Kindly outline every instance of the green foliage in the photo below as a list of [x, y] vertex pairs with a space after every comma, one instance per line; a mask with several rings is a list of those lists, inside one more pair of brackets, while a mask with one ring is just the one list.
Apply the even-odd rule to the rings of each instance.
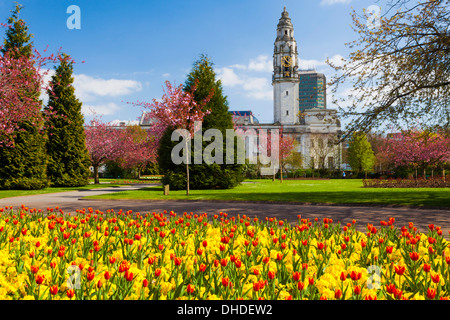
[[115, 161], [107, 161], [105, 164], [105, 170], [103, 174], [103, 177], [108, 178], [113, 178], [130, 179], [134, 179], [136, 176], [133, 169], [129, 168], [123, 168], [119, 162]]
[[68, 187], [83, 186], [88, 184], [90, 160], [85, 138], [84, 126], [84, 120], [81, 110], [82, 103], [76, 98], [74, 88], [72, 84], [74, 80], [72, 76], [73, 70], [73, 64], [67, 55], [63, 55], [60, 65], [56, 67], [56, 71], [51, 81], [51, 89], [48, 91], [49, 95], [49, 101], [46, 109], [55, 111], [56, 115], [51, 117], [48, 122], [48, 136], [47, 147], [48, 163], [47, 174], [51, 181], [52, 186]]
[[[207, 56], [201, 55], [199, 59], [194, 63], [193, 69], [187, 77], [184, 90], [190, 91], [198, 79], [197, 89], [194, 95], [197, 102], [201, 101], [207, 97], [212, 89], [214, 90], [214, 95], [206, 106], [210, 113], [204, 117], [202, 128], [203, 134], [206, 130], [214, 128], [222, 132], [224, 156], [223, 164], [189, 164], [190, 179], [189, 189], [226, 189], [236, 187], [243, 179], [243, 164], [227, 164], [225, 159], [226, 155], [226, 130], [234, 128], [231, 114], [228, 113], [228, 103], [226, 98], [223, 94], [221, 82], [215, 79], [215, 73], [213, 69], [213, 64]], [[178, 144], [178, 141], [173, 142], [170, 138], [174, 128], [168, 128], [161, 139], [160, 147], [158, 151], [158, 162], [164, 178], [161, 180], [165, 184], [170, 184], [171, 190], [185, 189], [186, 185], [186, 169], [185, 164], [175, 165], [171, 159], [171, 152], [174, 146]], [[203, 150], [212, 142], [203, 142]], [[236, 160], [236, 141], [235, 143], [234, 156]], [[192, 159], [194, 159], [193, 146], [192, 148]]]
[[6, 53], [12, 49], [18, 50], [17, 54], [20, 56], [30, 57], [32, 53], [32, 43], [30, 41], [33, 35], [28, 33], [28, 27], [22, 19], [19, 19], [19, 15], [20, 11], [23, 7], [22, 5], [16, 4], [15, 8], [12, 12], [11, 18], [10, 16], [7, 21], [11, 28], [7, 28], [6, 35], [4, 42], [4, 45], [1, 51], [2, 53]]
[[349, 143], [348, 154], [348, 162], [354, 172], [359, 173], [366, 172], [372, 170], [375, 163], [375, 158], [374, 153], [365, 133], [361, 132], [354, 132]]
[[0, 189], [11, 190], [9, 189], [30, 190], [41, 189], [48, 186], [48, 182], [46, 172], [45, 142], [38, 128], [30, 123], [24, 122], [20, 125], [22, 130], [18, 131], [14, 142], [16, 146], [10, 147], [4, 147], [0, 148]]
[[[46, 173], [45, 136], [42, 131], [43, 121], [42, 117], [35, 119], [30, 119], [19, 124], [19, 129], [11, 147], [0, 147], [0, 189], [40, 189], [45, 188], [48, 184]], [[28, 28], [23, 20], [19, 19], [19, 13], [21, 8], [18, 4], [7, 22], [13, 27], [7, 29], [2, 54], [16, 48], [18, 57], [22, 56], [30, 58], [32, 51], [32, 43], [29, 42], [32, 36], [28, 33]], [[28, 97], [39, 99], [40, 91], [36, 92], [27, 92]], [[31, 72], [36, 72], [36, 70], [31, 70]]]

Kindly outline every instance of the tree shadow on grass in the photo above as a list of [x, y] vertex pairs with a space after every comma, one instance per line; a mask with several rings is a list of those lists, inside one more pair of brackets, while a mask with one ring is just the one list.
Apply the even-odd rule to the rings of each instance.
[[163, 196], [163, 188], [145, 188], [144, 191], [152, 198], [163, 200], [179, 199], [188, 200], [217, 200], [240, 201], [299, 202], [297, 203], [332, 204], [391, 205], [437, 207], [450, 207], [450, 190], [434, 190], [430, 191], [418, 190], [395, 190], [389, 189], [373, 191], [332, 191], [320, 192], [300, 191], [278, 192], [240, 192], [236, 189], [220, 190], [191, 190], [189, 196], [186, 196], [184, 190], [171, 191], [168, 196]]

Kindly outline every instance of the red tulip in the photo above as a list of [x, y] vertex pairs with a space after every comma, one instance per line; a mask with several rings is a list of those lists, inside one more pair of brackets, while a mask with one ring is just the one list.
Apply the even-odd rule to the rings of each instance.
[[45, 279], [45, 276], [43, 275], [36, 275], [35, 278], [36, 283], [39, 285], [41, 285]]
[[354, 281], [360, 280], [362, 276], [362, 274], [363, 273], [359, 272], [352, 271], [350, 277], [351, 275], [351, 279]]
[[69, 299], [73, 298], [75, 294], [75, 291], [72, 289], [68, 289], [70, 290], [67, 290], [66, 294]]
[[223, 278], [222, 279], [222, 284], [224, 287], [228, 287], [230, 283], [229, 280], [229, 278], [227, 277]]
[[133, 279], [134, 276], [132, 272], [128, 272], [128, 270], [127, 270], [124, 275], [125, 279], [130, 282], [134, 280]]
[[413, 252], [409, 253], [409, 254], [412, 261], [417, 261], [419, 258], [419, 254], [416, 252]]
[[225, 257], [224, 259], [221, 259], [220, 263], [222, 267], [225, 267], [227, 265], [228, 261]]
[[387, 285], [386, 286], [386, 291], [389, 293], [393, 294], [396, 290], [395, 284], [389, 284]]
[[190, 284], [189, 283], [186, 289], [187, 293], [189, 294], [193, 294], [195, 290], [195, 286], [194, 286]]
[[431, 275], [431, 278], [434, 283], [439, 283], [440, 279], [439, 274], [435, 273], [437, 274]]
[[356, 285], [354, 289], [354, 293], [357, 295], [359, 295], [361, 292], [361, 287], [358, 285]]
[[49, 288], [51, 295], [56, 295], [58, 292], [58, 286], [56, 285], [54, 285]]
[[436, 295], [436, 290], [432, 288], [428, 288], [427, 291], [427, 298], [430, 299], [434, 299]]
[[402, 299], [403, 291], [399, 289], [395, 289], [394, 293], [394, 297], [399, 300]]
[[93, 270], [92, 272], [88, 272], [87, 275], [87, 279], [88, 281], [92, 281], [93, 280], [95, 276], [95, 272]]
[[405, 266], [399, 266], [395, 265], [394, 268], [395, 268], [395, 272], [399, 275], [403, 275], [406, 269]]
[[340, 299], [342, 296], [342, 291], [339, 289], [335, 289], [335, 297], [336, 299]]

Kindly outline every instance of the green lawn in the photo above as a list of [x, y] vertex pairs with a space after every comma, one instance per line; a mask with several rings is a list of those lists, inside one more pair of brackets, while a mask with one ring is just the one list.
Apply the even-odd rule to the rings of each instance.
[[249, 180], [234, 189], [226, 190], [191, 190], [190, 195], [186, 196], [186, 190], [175, 191], [171, 190], [169, 196], [164, 196], [162, 187], [151, 187], [139, 190], [118, 192], [117, 193], [86, 197], [92, 199], [154, 199], [167, 200], [171, 199], [192, 200], [226, 200], [265, 201], [286, 201], [312, 203], [347, 204], [404, 205], [450, 207], [450, 188], [397, 188], [362, 188], [362, 180], [351, 180], [337, 179], [335, 180], [285, 180], [284, 182], [267, 180]]
[[78, 190], [86, 190], [99, 188], [119, 186], [122, 184], [105, 183], [107, 184], [102, 184], [96, 185], [92, 184], [82, 187], [55, 187], [47, 188], [39, 190], [0, 190], [0, 199], [13, 197], [33, 195], [52, 193], [71, 191]]

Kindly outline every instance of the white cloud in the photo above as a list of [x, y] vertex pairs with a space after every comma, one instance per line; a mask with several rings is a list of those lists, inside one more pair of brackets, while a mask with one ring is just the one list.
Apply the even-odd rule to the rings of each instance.
[[74, 87], [75, 87], [77, 97], [83, 102], [87, 101], [91, 101], [97, 97], [114, 97], [131, 94], [131, 93], [141, 91], [142, 89], [142, 85], [139, 81], [130, 80], [108, 79], [96, 78], [83, 74], [75, 75]]
[[162, 77], [165, 79], [167, 79], [172, 75], [169, 73], [165, 73], [163, 75], [162, 73]]
[[337, 54], [333, 56], [334, 57], [329, 58], [330, 62], [337, 66], [343, 66], [344, 62], [345, 62], [345, 58], [341, 55]]
[[248, 66], [248, 69], [252, 71], [265, 72], [272, 72], [273, 70], [273, 61], [268, 56], [264, 55], [260, 55], [255, 59], [251, 59]]
[[41, 97], [44, 104], [45, 105], [47, 105], [49, 97], [48, 98], [47, 90], [46, 90], [51, 80], [53, 75], [55, 74], [55, 70], [53, 69], [43, 69], [39, 71], [41, 72], [40, 73], [43, 78], [43, 87], [41, 90]]
[[326, 5], [342, 4], [348, 4], [353, 0], [322, 0], [320, 4], [321, 5], [323, 6]]
[[236, 87], [234, 86], [239, 85], [243, 84], [243, 80], [239, 78], [239, 77], [231, 67], [223, 67], [225, 68], [220, 68], [216, 70], [218, 77], [221, 81], [223, 86], [230, 87]]
[[82, 113], [85, 115], [112, 115], [114, 114], [122, 108], [115, 103], [112, 102], [108, 103], [95, 105], [91, 105], [83, 104], [82, 107]]
[[273, 97], [273, 90], [271, 85], [268, 80], [268, 77], [253, 77], [242, 71], [237, 74], [232, 67], [223, 67], [216, 70], [218, 77], [221, 81], [224, 87], [235, 87], [243, 89], [245, 95], [254, 99], [261, 100], [271, 100]]
[[247, 66], [245, 65], [239, 64], [235, 64], [230, 66], [231, 68], [240, 69], [245, 69], [243, 70], [247, 69]]
[[[310, 59], [303, 59], [299, 58], [299, 69], [315, 69], [318, 67], [328, 67], [330, 66], [326, 63], [326, 59], [322, 60]], [[341, 66], [343, 63], [342, 59], [344, 59], [344, 57], [338, 54], [335, 55], [329, 58], [330, 62], [331, 62], [336, 65]]]
[[[273, 88], [271, 84], [271, 74], [273, 71], [273, 62], [271, 58], [266, 55], [258, 55], [256, 58], [252, 59], [246, 64], [235, 64], [217, 69], [215, 70], [218, 77], [221, 81], [223, 86], [235, 89], [237, 94], [243, 94], [247, 97], [258, 100], [273, 100]], [[326, 62], [326, 59], [321, 60], [311, 59], [299, 59], [299, 69], [315, 69], [319, 68], [324, 69], [324, 73], [328, 74], [331, 69]], [[339, 53], [329, 58], [330, 61], [337, 65], [341, 65], [343, 57]], [[265, 73], [263, 77], [260, 77], [261, 73]]]

